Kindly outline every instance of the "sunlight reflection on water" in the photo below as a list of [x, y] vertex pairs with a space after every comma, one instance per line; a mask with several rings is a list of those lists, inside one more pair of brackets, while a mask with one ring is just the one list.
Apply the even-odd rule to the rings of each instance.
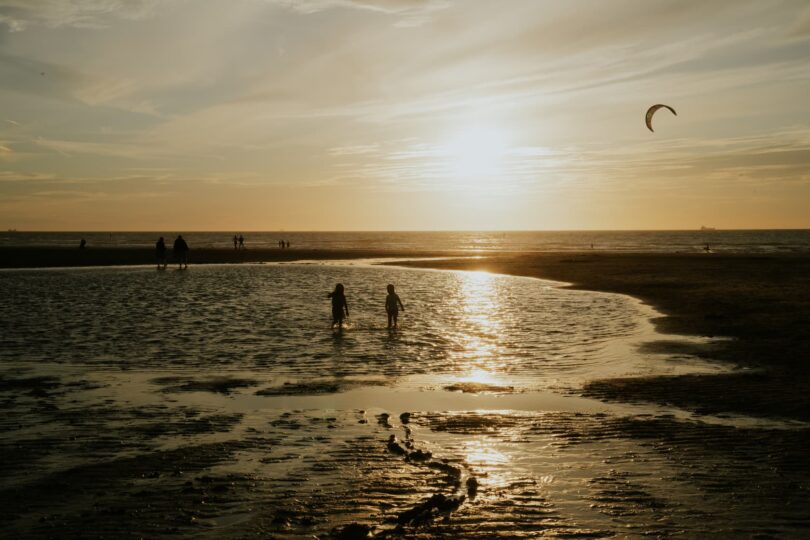
[[[638, 302], [623, 296], [557, 289], [537, 280], [480, 273], [422, 271], [389, 267], [382, 268], [297, 265], [197, 266], [186, 272], [156, 272], [150, 268], [117, 268], [0, 272], [0, 292], [6, 300], [0, 308], [3, 321], [14, 321], [13, 331], [2, 332], [0, 355], [6, 361], [43, 362], [122, 369], [153, 368], [200, 371], [259, 370], [263, 376], [286, 380], [329, 377], [371, 377], [394, 378], [419, 374], [448, 375], [473, 381], [524, 386], [574, 385], [595, 376], [651, 370], [650, 357], [640, 354], [628, 340], [643, 338], [651, 329]], [[345, 283], [351, 315], [347, 330], [329, 331], [330, 314], [327, 294], [337, 281]], [[385, 330], [385, 285], [393, 282], [406, 307], [397, 331]]]
[[471, 272], [463, 274], [460, 283], [460, 293], [463, 300], [463, 309], [464, 315], [470, 325], [470, 331], [465, 338], [465, 356], [469, 361], [469, 367], [481, 371], [486, 368], [492, 368], [496, 358], [496, 337], [501, 334], [501, 327], [496, 316], [499, 303], [495, 293], [495, 281], [492, 275], [484, 272]]

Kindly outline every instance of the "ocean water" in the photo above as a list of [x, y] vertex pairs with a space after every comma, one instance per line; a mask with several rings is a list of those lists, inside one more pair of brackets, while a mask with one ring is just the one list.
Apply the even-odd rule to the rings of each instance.
[[[687, 354], [691, 346], [706, 351], [711, 339], [658, 335], [649, 320], [657, 313], [634, 299], [622, 295], [562, 289], [547, 281], [482, 273], [448, 272], [362, 265], [259, 264], [194, 266], [188, 270], [157, 271], [152, 267], [3, 270], [0, 280], [0, 401], [6, 413], [0, 420], [0, 522], [9, 536], [49, 537], [56, 525], [66, 537], [85, 535], [89, 522], [94, 534], [228, 538], [271, 536], [281, 538], [326, 537], [333, 529], [356, 521], [389, 533], [400, 523], [408, 527], [400, 537], [457, 538], [684, 536], [703, 537], [797, 536], [807, 529], [809, 470], [805, 456], [810, 427], [772, 420], [699, 415], [659, 405], [605, 403], [581, 396], [586, 381], [612, 376], [724, 372], [730, 369]], [[351, 315], [346, 329], [331, 329], [329, 293], [337, 282], [344, 283]], [[394, 283], [406, 307], [396, 331], [387, 330], [384, 305], [387, 283]], [[455, 502], [436, 516], [419, 509], [439, 495]], [[663, 353], [644, 345], [661, 340], [682, 342], [681, 352]]]
[[[280, 239], [288, 240], [293, 248], [323, 249], [388, 249], [402, 251], [430, 250], [493, 251], [579, 251], [589, 249], [605, 251], [652, 252], [700, 252], [707, 243], [713, 251], [751, 253], [788, 252], [810, 252], [810, 229], [797, 230], [727, 230], [663, 231], [599, 231], [495, 232], [240, 232], [244, 235], [247, 247], [276, 248]], [[191, 247], [232, 247], [232, 237], [239, 232], [196, 232], [174, 231], [136, 232], [78, 232], [0, 232], [0, 246], [77, 246], [81, 238], [86, 239], [89, 246], [152, 247], [159, 235], [171, 240], [179, 233], [184, 235]]]

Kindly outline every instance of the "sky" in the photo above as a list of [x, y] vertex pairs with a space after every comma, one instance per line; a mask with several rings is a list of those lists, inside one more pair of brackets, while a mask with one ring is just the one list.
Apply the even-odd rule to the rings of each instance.
[[[524, 0], [0, 0], [0, 228], [27, 230], [525, 230], [743, 228], [810, 228], [810, 5], [806, 1], [578, 0], [565, 1]], [[655, 103], [669, 104], [678, 112], [657, 111], [652, 134], [644, 125], [644, 112]]]

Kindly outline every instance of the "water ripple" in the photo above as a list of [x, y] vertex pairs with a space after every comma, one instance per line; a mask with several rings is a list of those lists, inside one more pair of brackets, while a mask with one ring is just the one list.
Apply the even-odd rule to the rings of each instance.
[[[534, 376], [546, 381], [583, 379], [623, 359], [610, 352], [612, 342], [640, 333], [643, 318], [633, 300], [622, 296], [561, 290], [537, 281], [478, 273], [429, 272], [405, 269], [293, 265], [195, 267], [191, 270], [158, 272], [144, 268], [8, 272], [0, 274], [0, 293], [5, 299], [0, 316], [11, 331], [4, 331], [0, 347], [2, 359], [25, 362], [51, 362], [123, 369], [144, 368], [186, 369], [200, 371], [263, 369], [269, 375], [297, 377], [336, 375], [374, 375], [391, 378], [416, 373], [462, 373], [474, 370]], [[345, 283], [351, 314], [349, 328], [338, 332], [330, 331], [330, 310], [326, 294], [338, 282]], [[385, 286], [393, 282], [406, 305], [398, 332], [387, 332], [384, 308]]]

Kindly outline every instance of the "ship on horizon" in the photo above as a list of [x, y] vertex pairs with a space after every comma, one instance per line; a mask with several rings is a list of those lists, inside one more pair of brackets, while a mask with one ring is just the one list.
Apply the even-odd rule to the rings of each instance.
[[718, 230], [714, 227], [708, 227], [704, 225], [701, 225], [700, 230], [703, 231], [713, 231]]

